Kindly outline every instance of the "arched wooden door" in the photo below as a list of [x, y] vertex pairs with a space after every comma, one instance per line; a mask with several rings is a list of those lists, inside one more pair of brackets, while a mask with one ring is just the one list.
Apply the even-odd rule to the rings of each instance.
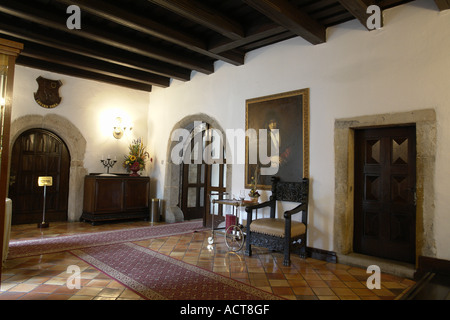
[[208, 168], [207, 164], [203, 160], [203, 152], [205, 145], [205, 135], [209, 127], [208, 124], [201, 122], [194, 122], [192, 130], [189, 139], [189, 143], [186, 147], [183, 162], [181, 179], [182, 183], [180, 204], [184, 215], [184, 219], [187, 220], [196, 219], [204, 217], [207, 203], [206, 198], [207, 191], [206, 187]]
[[[187, 220], [203, 218], [204, 226], [211, 227], [212, 221], [210, 203], [210, 194], [222, 193], [226, 191], [226, 168], [223, 142], [217, 134], [215, 130], [210, 129], [210, 125], [203, 122], [194, 122], [193, 126], [184, 158], [184, 162], [182, 167], [181, 178], [182, 185], [180, 199], [180, 206], [184, 214], [185, 221]], [[225, 220], [222, 214], [223, 210], [222, 206], [216, 205], [215, 212], [217, 216], [213, 219], [216, 226]], [[205, 162], [206, 151], [212, 153], [208, 156], [212, 158]]]
[[62, 221], [67, 221], [68, 198], [69, 186], [70, 156], [66, 145], [58, 136], [49, 131], [41, 129], [31, 129], [21, 134], [14, 143], [12, 151], [9, 190], [9, 196], [12, 200], [13, 205], [12, 224], [38, 223], [42, 221], [44, 193], [43, 187], [38, 187], [38, 178], [41, 176], [51, 176], [53, 179], [53, 185], [47, 187], [46, 194], [46, 212], [45, 219], [47, 222]]

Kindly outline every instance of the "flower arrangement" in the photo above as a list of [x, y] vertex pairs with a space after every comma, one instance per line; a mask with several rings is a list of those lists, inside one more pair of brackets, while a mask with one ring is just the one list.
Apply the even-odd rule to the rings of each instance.
[[132, 142], [129, 146], [129, 154], [124, 157], [123, 167], [127, 169], [127, 172], [133, 171], [136, 172], [145, 169], [145, 163], [149, 157], [149, 153], [146, 151], [146, 147], [143, 144], [140, 137]]
[[258, 198], [260, 195], [258, 191], [257, 190], [258, 172], [257, 173], [258, 167], [256, 167], [254, 173], [254, 174], [251, 179], [252, 183], [252, 187], [249, 192], [249, 196], [252, 198]]

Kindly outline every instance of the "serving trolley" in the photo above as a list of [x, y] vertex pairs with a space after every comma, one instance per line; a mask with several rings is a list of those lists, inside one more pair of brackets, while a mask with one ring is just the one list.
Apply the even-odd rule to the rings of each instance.
[[215, 205], [220, 205], [231, 206], [232, 210], [232, 214], [225, 214], [225, 230], [224, 234], [225, 242], [227, 246], [230, 251], [236, 252], [240, 251], [243, 247], [245, 242], [246, 228], [240, 223], [240, 214], [242, 207], [256, 204], [255, 202], [233, 199], [225, 199], [227, 193], [223, 193], [218, 199], [211, 199], [211, 203], [212, 225], [211, 235], [208, 239], [208, 244], [213, 244], [214, 242], [215, 231], [219, 229], [214, 229], [214, 219], [215, 213], [214, 211]]

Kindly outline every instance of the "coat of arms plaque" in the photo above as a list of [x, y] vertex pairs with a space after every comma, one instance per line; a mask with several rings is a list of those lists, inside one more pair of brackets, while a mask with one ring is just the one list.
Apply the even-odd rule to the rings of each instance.
[[59, 80], [52, 80], [44, 78], [40, 76], [36, 80], [39, 86], [37, 92], [34, 93], [34, 97], [36, 102], [42, 107], [47, 108], [54, 108], [59, 105], [61, 101], [61, 97], [59, 95], [59, 89], [63, 83]]

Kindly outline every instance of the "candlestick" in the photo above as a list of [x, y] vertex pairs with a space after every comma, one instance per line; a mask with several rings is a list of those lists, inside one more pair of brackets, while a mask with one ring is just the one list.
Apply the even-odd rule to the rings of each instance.
[[106, 169], [107, 167], [107, 172], [109, 175], [109, 169], [113, 167], [117, 161], [118, 160], [112, 160], [108, 154], [108, 158], [106, 160], [102, 159], [100, 161], [103, 165]]

